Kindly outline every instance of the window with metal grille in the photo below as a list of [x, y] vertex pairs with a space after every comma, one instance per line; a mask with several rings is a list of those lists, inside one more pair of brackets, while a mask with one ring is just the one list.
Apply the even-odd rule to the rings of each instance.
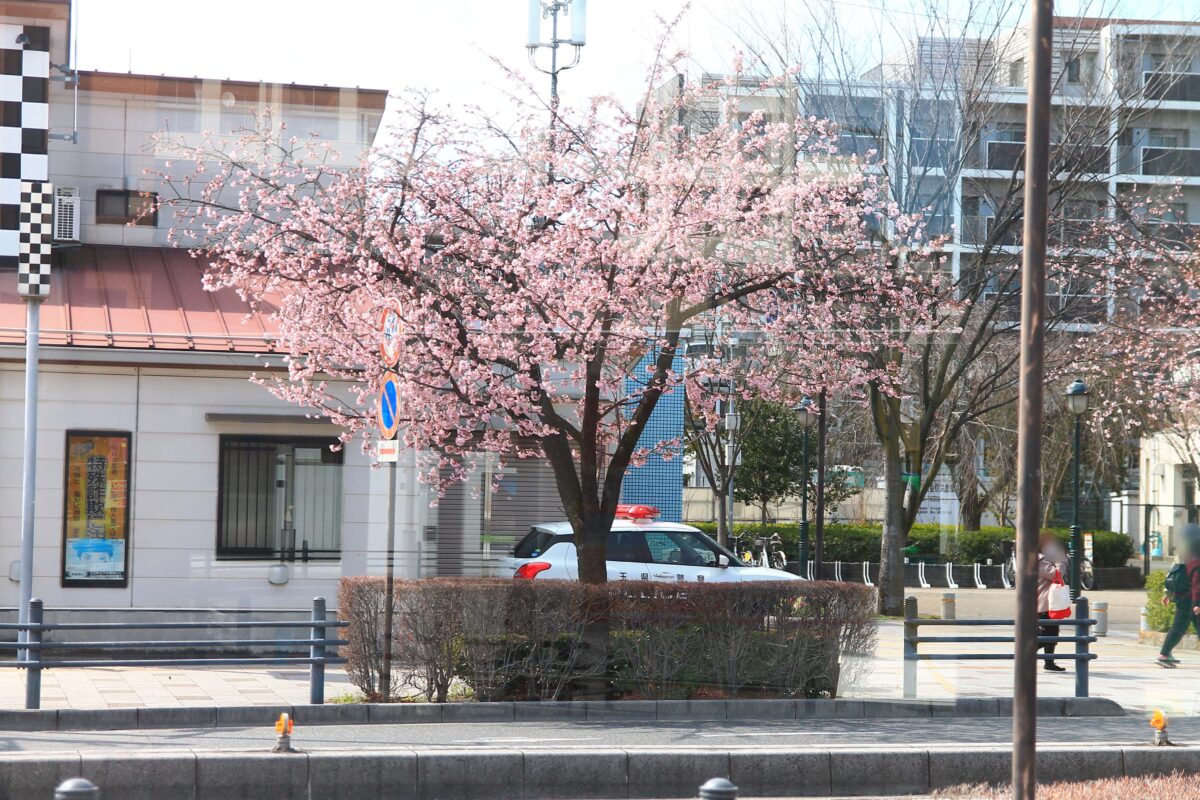
[[339, 558], [341, 550], [342, 491], [342, 452], [330, 450], [336, 439], [223, 435], [220, 439], [220, 454], [218, 484], [218, 557], [299, 560]]

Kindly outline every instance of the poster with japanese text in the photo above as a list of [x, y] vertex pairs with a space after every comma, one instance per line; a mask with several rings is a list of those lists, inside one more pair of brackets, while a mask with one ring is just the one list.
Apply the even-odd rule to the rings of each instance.
[[126, 582], [129, 498], [130, 433], [67, 431], [66, 442], [63, 570], [62, 585], [87, 585], [124, 586]]

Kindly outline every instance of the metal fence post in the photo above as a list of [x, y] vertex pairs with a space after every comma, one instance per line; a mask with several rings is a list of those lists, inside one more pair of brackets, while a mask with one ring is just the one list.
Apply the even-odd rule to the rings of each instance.
[[326, 637], [326, 603], [324, 597], [317, 597], [313, 599], [311, 637], [314, 642], [310, 649], [310, 656], [313, 660], [310, 666], [310, 703], [316, 705], [324, 704], [325, 650], [324, 641]]
[[736, 800], [738, 793], [738, 787], [727, 779], [718, 777], [709, 780], [699, 788], [699, 797], [703, 800]]
[[904, 600], [903, 683], [903, 697], [908, 698], [915, 698], [917, 693], [917, 664], [918, 606], [916, 597], [910, 596]]
[[43, 603], [41, 599], [35, 598], [29, 601], [27, 620], [30, 627], [27, 631], [26, 642], [34, 646], [25, 651], [26, 688], [25, 709], [40, 709], [41, 670], [42, 652], [39, 646], [42, 641], [42, 632], [40, 628], [43, 622]]
[[1075, 606], [1076, 627], [1076, 644], [1075, 651], [1077, 656], [1085, 656], [1076, 660], [1075, 690], [1076, 697], [1089, 697], [1089, 661], [1086, 657], [1089, 653], [1089, 644], [1087, 639], [1090, 635], [1090, 627], [1086, 622], [1089, 616], [1089, 604], [1087, 598], [1082, 596], [1077, 599]]
[[100, 800], [100, 789], [90, 781], [81, 777], [69, 779], [58, 786], [55, 791], [54, 800]]

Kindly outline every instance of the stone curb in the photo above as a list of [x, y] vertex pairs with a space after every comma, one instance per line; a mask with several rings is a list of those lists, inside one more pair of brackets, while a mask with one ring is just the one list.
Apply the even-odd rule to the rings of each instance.
[[[521, 721], [650, 721], [788, 719], [901, 719], [945, 717], [1011, 717], [1011, 698], [960, 698], [954, 701], [822, 699], [673, 700], [655, 701], [559, 701], [432, 704], [427, 703], [235, 706], [160, 708], [0, 710], [0, 731], [45, 731], [236, 727], [271, 726], [281, 713], [288, 713], [297, 725], [460, 723]], [[1125, 710], [1107, 698], [1038, 698], [1038, 714], [1047, 717], [1125, 716]]]
[[[570, 797], [651, 799], [695, 796], [698, 786], [712, 777], [729, 777], [746, 797], [783, 797], [923, 794], [967, 783], [1006, 783], [1010, 774], [1011, 748], [999, 747], [886, 747], [857, 749], [767, 748], [421, 749], [406, 748], [285, 754], [175, 750], [32, 754], [0, 754], [0, 790], [8, 800], [46, 800], [63, 779], [80, 775], [96, 782], [104, 796], [138, 800], [160, 800], [164, 797], [222, 798], [259, 797], [335, 800], [360, 800], [367, 797], [409, 797], [418, 800], [468, 800], [502, 796], [530, 800]], [[1057, 781], [1195, 772], [1200, 768], [1200, 747], [1100, 746], [1049, 746], [1038, 749], [1038, 764]]]

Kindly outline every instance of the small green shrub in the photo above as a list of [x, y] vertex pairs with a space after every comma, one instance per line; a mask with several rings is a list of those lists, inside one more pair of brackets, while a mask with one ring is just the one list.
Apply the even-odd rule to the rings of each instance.
[[1164, 632], [1168, 630], [1174, 617], [1174, 605], [1163, 606], [1161, 600], [1164, 595], [1164, 585], [1166, 577], [1166, 572], [1158, 571], [1150, 573], [1146, 580], [1146, 590], [1147, 600], [1146, 604], [1147, 616], [1147, 622], [1150, 630]]

